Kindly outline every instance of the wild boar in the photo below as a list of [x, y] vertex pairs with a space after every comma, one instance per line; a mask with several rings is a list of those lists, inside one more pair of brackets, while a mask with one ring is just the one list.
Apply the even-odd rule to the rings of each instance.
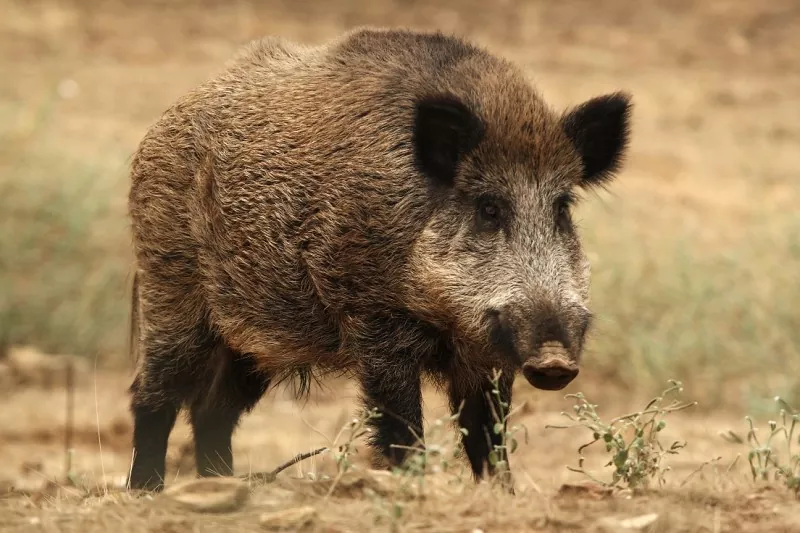
[[298, 376], [302, 387], [327, 372], [346, 372], [359, 381], [365, 406], [378, 409], [383, 416], [373, 420], [372, 447], [390, 465], [401, 464], [407, 453], [400, 446], [413, 444], [422, 431], [421, 378], [428, 377], [446, 392], [463, 428], [465, 451], [476, 480], [493, 471], [486, 459], [498, 439], [486, 394], [492, 369], [500, 369], [499, 398], [510, 403], [513, 378], [520, 370], [534, 388], [560, 390], [576, 376], [591, 315], [588, 308], [589, 266], [570, 213], [580, 190], [608, 183], [621, 167], [629, 139], [630, 95], [620, 92], [599, 96], [560, 113], [550, 108], [516, 65], [462, 39], [434, 32], [359, 28], [321, 46], [305, 46], [270, 37], [250, 44], [216, 76], [179, 99], [145, 135], [132, 162], [129, 204], [136, 259], [132, 336], [140, 361], [131, 387], [134, 457], [129, 483], [132, 488], [158, 490], [163, 486], [167, 440], [180, 409], [187, 408], [193, 430], [199, 475], [232, 475], [231, 436], [242, 414], [253, 408], [271, 384]]

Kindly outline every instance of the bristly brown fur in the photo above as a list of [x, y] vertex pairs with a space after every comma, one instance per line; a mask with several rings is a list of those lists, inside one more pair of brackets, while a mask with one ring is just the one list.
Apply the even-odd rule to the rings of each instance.
[[[159, 488], [168, 436], [180, 408], [188, 408], [198, 451], [199, 473], [231, 473], [230, 437], [242, 413], [251, 409], [271, 385], [297, 377], [297, 396], [307, 395], [312, 381], [329, 372], [351, 374], [360, 381], [365, 404], [388, 415], [374, 421], [373, 445], [394, 465], [405, 457], [393, 444], [409, 444], [409, 427], [421, 434], [421, 376], [431, 376], [448, 391], [453, 406], [465, 405], [460, 422], [474, 433], [464, 441], [475, 476], [482, 475], [489, 448], [481, 433], [493, 424], [484, 394], [493, 368], [502, 369], [501, 398], [510, 402], [512, 378], [525, 361], [535, 361], [543, 343], [562, 345], [565, 364], [578, 364], [589, 320], [588, 301], [589, 267], [569, 215], [571, 191], [601, 178], [607, 182], [622, 161], [628, 134], [628, 100], [619, 96], [596, 100], [565, 117], [550, 109], [515, 65], [463, 40], [443, 34], [405, 30], [357, 29], [319, 47], [302, 46], [272, 37], [255, 42], [236, 55], [223, 72], [180, 98], [145, 135], [132, 162], [129, 202], [137, 264], [131, 333], [143, 358], [131, 388], [136, 456], [132, 470], [133, 487]], [[533, 381], [555, 389], [564, 380], [548, 370]]]

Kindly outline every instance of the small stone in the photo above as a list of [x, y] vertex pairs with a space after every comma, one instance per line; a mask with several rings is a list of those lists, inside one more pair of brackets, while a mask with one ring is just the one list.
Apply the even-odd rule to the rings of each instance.
[[80, 86], [75, 80], [71, 79], [65, 79], [60, 81], [57, 88], [57, 92], [62, 99], [72, 99], [78, 96], [80, 92]]
[[316, 520], [316, 511], [313, 507], [305, 506], [301, 507], [266, 513], [262, 514], [260, 518], [260, 523], [262, 527], [268, 530], [291, 530], [295, 531], [309, 526]]
[[249, 498], [249, 489], [246, 483], [236, 478], [226, 477], [218, 477], [192, 480], [177, 484], [166, 489], [163, 493], [163, 497], [173, 501], [186, 508], [197, 512], [218, 513], [229, 513], [242, 508]]
[[33, 477], [31, 478], [21, 478], [12, 482], [8, 488], [7, 492], [12, 492], [21, 495], [26, 495], [31, 496], [46, 491], [49, 483], [45, 478], [39, 477]]
[[0, 496], [2, 496], [12, 492], [14, 490], [15, 486], [14, 482], [9, 479], [0, 479]]
[[63, 387], [66, 380], [66, 370], [70, 365], [73, 370], [73, 378], [76, 385], [84, 381], [89, 372], [88, 360], [74, 356], [59, 354], [47, 354], [31, 346], [11, 346], [3, 364], [4, 369], [0, 371], [0, 378], [8, 387], [31, 386], [46, 388]]
[[613, 493], [613, 488], [595, 483], [582, 483], [578, 484], [563, 484], [559, 489], [559, 494], [563, 496], [569, 495], [573, 496], [590, 497], [588, 498], [598, 499], [610, 497]]
[[612, 517], [605, 518], [599, 521], [598, 525], [601, 531], [611, 533], [616, 533], [621, 531], [640, 532], [647, 531], [647, 528], [653, 524], [658, 520], [659, 515], [654, 513], [653, 513], [625, 519], [620, 519]]
[[643, 515], [636, 517], [623, 520], [620, 521], [620, 526], [624, 528], [631, 529], [638, 529], [640, 530], [652, 524], [658, 520], [658, 514], [654, 513]]

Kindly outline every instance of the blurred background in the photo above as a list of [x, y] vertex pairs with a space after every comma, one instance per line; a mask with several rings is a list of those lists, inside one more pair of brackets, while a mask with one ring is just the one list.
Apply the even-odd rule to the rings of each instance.
[[520, 63], [554, 106], [570, 106], [600, 93], [623, 89], [635, 94], [634, 132], [628, 166], [608, 191], [586, 197], [577, 215], [593, 265], [593, 308], [599, 318], [581, 378], [570, 389], [585, 388], [589, 382], [627, 393], [660, 391], [668, 378], [681, 379], [704, 409], [725, 406], [756, 409], [777, 394], [800, 399], [800, 56], [800, 4], [795, 0], [748, 2], [733, 0], [564, 0], [557, 2], [512, 0], [272, 1], [96, 1], [0, 0], [0, 331], [7, 347], [27, 346], [46, 354], [70, 354], [131, 372], [126, 350], [132, 257], [126, 208], [130, 159], [145, 131], [178, 96], [218, 71], [235, 50], [249, 40], [271, 34], [309, 43], [321, 43], [356, 25], [406, 26], [456, 32]]

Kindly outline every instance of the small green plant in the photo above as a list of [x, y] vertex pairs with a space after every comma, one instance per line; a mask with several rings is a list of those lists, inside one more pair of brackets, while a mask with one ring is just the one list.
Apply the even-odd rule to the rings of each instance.
[[[795, 432], [800, 426], [800, 412], [791, 407], [783, 398], [775, 396], [775, 401], [779, 407], [779, 422], [774, 420], [768, 421], [769, 433], [762, 445], [757, 435], [757, 430], [750, 416], [745, 417], [748, 427], [747, 435], [744, 439], [731, 430], [721, 436], [729, 441], [742, 444], [746, 442], [750, 447], [748, 459], [753, 480], [769, 481], [771, 479], [785, 484], [796, 496], [800, 497], [800, 448], [800, 431], [798, 429], [796, 443], [799, 447], [794, 449], [795, 441]], [[783, 446], [774, 441], [782, 438]], [[779, 447], [784, 447], [785, 455], [779, 451]]]
[[[679, 381], [669, 380], [670, 386], [659, 396], [650, 401], [642, 411], [614, 418], [607, 422], [603, 421], [597, 413], [597, 405], [589, 403], [582, 393], [570, 394], [565, 397], [578, 401], [573, 407], [574, 413], [561, 413], [574, 423], [564, 426], [547, 426], [548, 428], [563, 429], [578, 427], [585, 427], [592, 432], [593, 440], [578, 448], [579, 459], [578, 468], [566, 467], [571, 470], [585, 475], [596, 482], [609, 487], [617, 487], [623, 484], [629, 488], [647, 488], [653, 478], [657, 479], [660, 487], [665, 481], [664, 476], [670, 469], [661, 464], [666, 455], [675, 455], [686, 446], [686, 442], [675, 441], [665, 448], [658, 438], [666, 426], [664, 418], [667, 414], [694, 406], [696, 402], [687, 403], [674, 399], [667, 405], [663, 404], [667, 396], [680, 394], [683, 390], [682, 385]], [[612, 457], [605, 466], [613, 467], [612, 478], [610, 482], [601, 481], [585, 470], [583, 466], [585, 459], [583, 451], [597, 442], [602, 442]]]
[[[425, 440], [427, 444], [418, 436], [414, 446], [405, 446], [393, 445], [393, 447], [404, 449], [408, 452], [407, 457], [403, 465], [395, 468], [393, 472], [398, 475], [416, 477], [422, 477], [427, 473], [449, 472], [461, 450], [460, 439], [454, 439], [447, 430], [448, 426], [458, 420], [460, 414], [460, 410], [452, 415], [435, 420], [428, 429]], [[461, 428], [460, 433], [466, 434], [466, 430]]]
[[373, 420], [381, 417], [380, 412], [375, 408], [361, 412], [361, 416], [353, 419], [341, 429], [334, 439], [334, 442], [338, 442], [346, 431], [346, 437], [343, 443], [335, 447], [332, 454], [336, 463], [339, 476], [356, 467], [351, 461], [352, 455], [357, 454], [356, 441], [370, 433], [369, 423]]
[[359, 417], [353, 419], [341, 428], [341, 429], [332, 442], [338, 443], [346, 432], [346, 437], [341, 445], [336, 446], [332, 446], [332, 454], [337, 466], [337, 476], [331, 484], [326, 497], [331, 495], [342, 478], [347, 472], [356, 468], [352, 461], [352, 456], [357, 453], [356, 442], [359, 439], [369, 434], [370, 430], [369, 425], [370, 421], [379, 418], [382, 414], [375, 408], [368, 410], [364, 410]]
[[373, 491], [368, 489], [364, 493], [372, 502], [375, 525], [379, 525], [383, 522], [387, 523], [390, 533], [395, 533], [399, 531], [404, 515], [404, 505], [396, 501], [390, 501], [380, 496]]
[[[460, 418], [460, 409], [456, 413], [435, 420], [426, 431], [425, 440], [417, 434], [414, 446], [393, 445], [394, 448], [406, 450], [407, 454], [403, 464], [392, 469], [392, 473], [400, 482], [393, 496], [385, 498], [372, 493], [368, 495], [372, 498], [377, 520], [386, 520], [391, 532], [398, 531], [404, 516], [405, 503], [398, 500], [398, 496], [422, 497], [426, 488], [425, 483], [427, 474], [455, 474], [449, 482], [462, 483], [465, 465], [459, 459], [463, 448], [460, 436], [467, 433], [463, 428], [457, 434], [449, 430], [450, 426]], [[416, 491], [406, 490], [416, 482]]]
[[488, 456], [488, 461], [496, 470], [495, 480], [506, 486], [511, 486], [511, 472], [509, 466], [509, 456], [517, 450], [519, 444], [516, 435], [522, 431], [525, 443], [528, 443], [528, 429], [523, 425], [517, 425], [509, 427], [509, 421], [514, 412], [510, 408], [509, 403], [501, 399], [500, 386], [501, 371], [495, 369], [491, 378], [492, 388], [488, 399], [494, 422], [493, 433], [500, 436], [500, 443], [494, 445]]
[[[396, 468], [392, 471], [397, 475], [417, 479], [422, 490], [425, 474], [452, 473], [456, 465], [455, 482], [461, 482], [464, 469], [463, 461], [458, 460], [464, 448], [460, 437], [469, 434], [466, 428], [459, 427], [455, 437], [446, 429], [452, 425], [457, 425], [461, 413], [460, 409], [452, 415], [435, 420], [427, 431], [425, 443], [418, 437], [415, 446], [393, 446], [410, 451], [402, 466]], [[500, 393], [500, 371], [495, 370], [490, 379], [492, 387], [486, 395], [490, 406], [494, 423], [492, 430], [495, 434], [500, 436], [500, 442], [493, 445], [488, 457], [489, 464], [496, 469], [496, 475], [493, 479], [505, 483], [510, 481], [510, 473], [508, 456], [516, 451], [518, 446], [517, 434], [522, 431], [526, 443], [528, 439], [527, 429], [523, 425], [509, 427], [508, 422], [513, 413], [509, 408], [508, 402], [502, 401]]]

